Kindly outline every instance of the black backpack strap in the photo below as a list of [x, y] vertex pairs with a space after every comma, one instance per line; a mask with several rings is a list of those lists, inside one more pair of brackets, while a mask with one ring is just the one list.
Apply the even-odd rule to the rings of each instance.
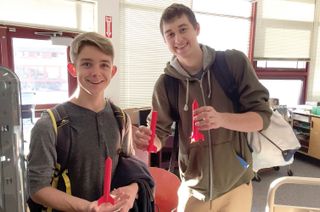
[[178, 102], [179, 84], [179, 80], [173, 77], [166, 74], [164, 76], [164, 81], [166, 92], [168, 99], [170, 107], [170, 114], [173, 119], [175, 122], [179, 121], [180, 118], [178, 110]]
[[111, 107], [113, 111], [115, 117], [117, 121], [118, 125], [120, 131], [121, 139], [123, 139], [124, 133], [124, 131], [123, 133], [126, 123], [127, 120], [125, 119], [127, 118], [126, 115], [122, 109], [110, 101], [109, 102]]
[[[216, 51], [216, 58], [213, 65], [212, 66], [211, 70], [214, 74], [217, 79], [218, 82], [227, 96], [231, 99], [235, 112], [239, 112], [241, 111], [240, 106], [240, 96], [238, 91], [238, 87], [234, 77], [233, 76], [231, 71], [228, 66], [226, 61], [225, 52], [223, 51]], [[247, 141], [247, 143], [249, 148], [252, 152], [252, 149], [248, 143]], [[239, 145], [240, 146], [240, 150], [242, 153], [242, 148], [240, 143]]]
[[72, 146], [72, 137], [71, 133], [70, 120], [68, 115], [65, 109], [63, 104], [59, 104], [53, 108], [47, 110], [51, 118], [51, 120], [56, 131], [57, 140], [56, 144], [57, 158], [57, 163], [55, 166], [55, 170], [54, 175], [52, 179], [51, 186], [58, 189], [63, 191], [71, 195], [71, 185], [70, 180], [68, 174], [68, 166], [70, 158]]
[[60, 166], [59, 171], [55, 174], [61, 175], [62, 172], [67, 168], [70, 157], [71, 150], [72, 146], [72, 142], [69, 117], [65, 109], [63, 104], [60, 104], [51, 109], [51, 110], [54, 116], [56, 123], [57, 130], [56, 134], [57, 138], [56, 148], [57, 152], [57, 161]]
[[124, 150], [123, 143], [125, 132], [125, 127], [127, 123], [127, 116], [123, 110], [112, 102], [110, 100], [109, 102], [111, 107], [113, 111], [113, 113], [115, 117], [119, 128], [121, 140], [121, 148], [119, 149], [118, 150], [119, 155], [126, 156], [127, 156], [127, 151]]
[[239, 99], [240, 97], [238, 91], [238, 87], [236, 82], [226, 62], [225, 53], [224, 51], [216, 51], [216, 57], [213, 65], [212, 66], [211, 70], [217, 79], [217, 80], [227, 96], [232, 100], [235, 111], [238, 112], [240, 111], [240, 106]]
[[173, 173], [174, 171], [175, 166], [174, 162], [177, 158], [178, 147], [179, 139], [179, 120], [180, 118], [178, 108], [178, 104], [179, 84], [179, 80], [171, 76], [165, 74], [164, 79], [165, 87], [168, 100], [170, 107], [170, 114], [173, 119], [175, 122], [174, 132], [173, 145], [172, 152], [170, 158], [169, 166], [168, 170]]
[[177, 160], [178, 152], [179, 133], [179, 121], [176, 121], [175, 124], [174, 133], [173, 142], [173, 146], [172, 153], [170, 157], [170, 160], [168, 170], [173, 173], [174, 173], [175, 169], [175, 161]]

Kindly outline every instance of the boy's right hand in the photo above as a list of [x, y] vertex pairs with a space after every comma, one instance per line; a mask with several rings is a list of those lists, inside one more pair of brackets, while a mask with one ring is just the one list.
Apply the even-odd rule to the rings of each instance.
[[133, 141], [135, 146], [139, 149], [146, 151], [148, 147], [152, 132], [150, 128], [145, 126], [141, 126], [137, 127], [133, 127]]

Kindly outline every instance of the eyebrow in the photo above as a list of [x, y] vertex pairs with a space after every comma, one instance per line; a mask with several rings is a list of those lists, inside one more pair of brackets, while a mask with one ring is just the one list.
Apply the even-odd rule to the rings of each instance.
[[81, 58], [80, 61], [92, 61], [92, 59], [88, 58]]
[[[187, 24], [183, 23], [179, 25], [178, 28], [180, 28], [188, 26]], [[171, 29], [167, 29], [169, 30], [165, 31], [165, 35], [166, 34], [172, 31]]]
[[[86, 62], [87, 61], [91, 62], [94, 60], [90, 58], [83, 58], [79, 60], [82, 62]], [[103, 62], [107, 63], [111, 63], [111, 60], [102, 60], [100, 61], [99, 62], [99, 63]]]

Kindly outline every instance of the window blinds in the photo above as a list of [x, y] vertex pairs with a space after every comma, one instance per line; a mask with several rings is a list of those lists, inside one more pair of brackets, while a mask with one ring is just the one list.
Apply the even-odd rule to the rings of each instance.
[[257, 59], [304, 59], [308, 60], [310, 57], [310, 44], [312, 37], [314, 16], [315, 0], [258, 0], [257, 19], [255, 39], [254, 58]]
[[120, 45], [119, 64], [120, 90], [120, 104], [123, 108], [134, 107], [142, 107], [151, 106], [152, 93], [154, 85], [157, 79], [163, 72], [164, 67], [171, 57], [171, 54], [165, 44], [160, 32], [159, 24], [161, 15], [165, 8], [175, 2], [184, 4], [190, 7], [190, 0], [172, 1], [165, 1], [151, 0], [147, 1], [143, 0], [121, 0], [120, 9]]

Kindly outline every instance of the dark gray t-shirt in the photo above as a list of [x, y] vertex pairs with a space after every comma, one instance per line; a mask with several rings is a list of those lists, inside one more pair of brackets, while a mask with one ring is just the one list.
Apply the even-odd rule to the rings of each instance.
[[[71, 187], [72, 195], [92, 201], [96, 200], [102, 196], [103, 192], [104, 166], [104, 162], [107, 156], [111, 157], [113, 161], [113, 173], [118, 162], [118, 150], [121, 148], [131, 155], [133, 152], [132, 148], [130, 120], [127, 117], [127, 125], [123, 127], [125, 130], [123, 143], [121, 140], [121, 136], [118, 124], [111, 107], [107, 102], [105, 109], [97, 113], [88, 109], [79, 106], [68, 101], [64, 105], [70, 120], [72, 143], [70, 158], [68, 165], [68, 173], [71, 183]], [[52, 176], [57, 158], [56, 147], [56, 138], [50, 117], [46, 112], [36, 123], [31, 133], [30, 153], [28, 156], [28, 174], [29, 191], [31, 195], [43, 187], [50, 186]]]

